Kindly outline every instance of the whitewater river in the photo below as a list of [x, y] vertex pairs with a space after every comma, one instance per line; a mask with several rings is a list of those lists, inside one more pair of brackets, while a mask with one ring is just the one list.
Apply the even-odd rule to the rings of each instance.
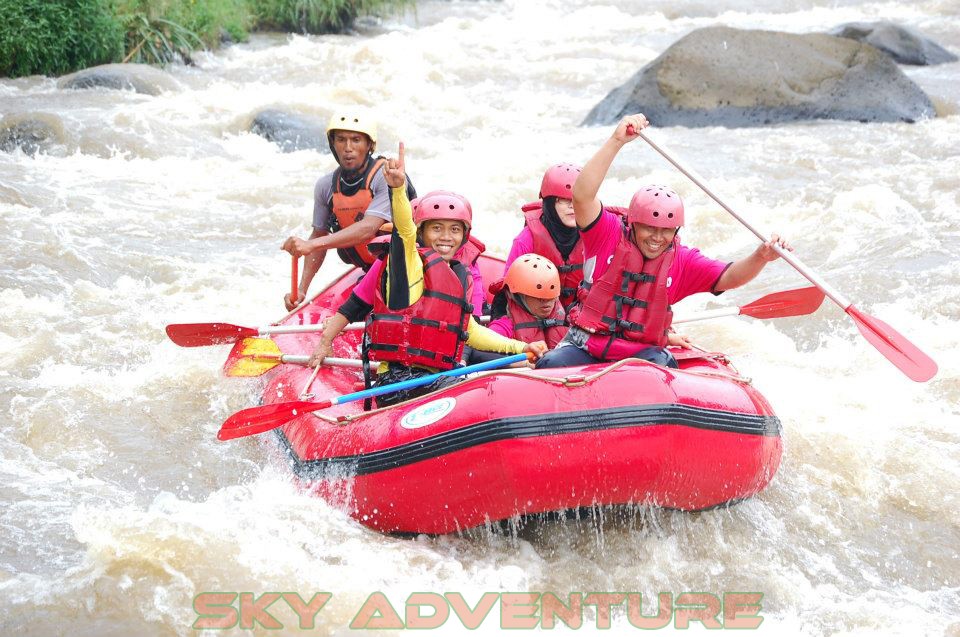
[[[264, 35], [165, 71], [178, 88], [153, 96], [107, 90], [61, 91], [52, 78], [0, 79], [0, 115], [39, 117], [61, 131], [64, 142], [44, 154], [0, 153], [0, 630], [4, 635], [192, 635], [194, 597], [204, 591], [334, 593], [311, 634], [354, 634], [348, 625], [371, 592], [383, 591], [399, 610], [412, 592], [460, 592], [472, 606], [484, 592], [642, 592], [647, 614], [657, 592], [763, 592], [761, 633], [781, 635], [960, 635], [960, 171], [960, 63], [903, 70], [931, 96], [941, 117], [915, 124], [802, 123], [765, 128], [667, 128], [653, 131], [761, 229], [788, 235], [802, 259], [865, 310], [887, 321], [937, 360], [941, 371], [930, 383], [913, 384], [864, 340], [843, 312], [828, 302], [814, 316], [767, 322], [728, 318], [684, 327], [703, 347], [726, 352], [767, 397], [784, 424], [785, 455], [779, 473], [762, 495], [730, 508], [695, 514], [651, 510], [528, 526], [517, 533], [478, 530], [462, 536], [405, 539], [380, 536], [296, 487], [270, 436], [218, 444], [215, 434], [226, 416], [257, 401], [258, 384], [219, 376], [227, 347], [181, 349], [163, 335], [167, 323], [217, 320], [259, 326], [283, 317], [281, 297], [289, 285], [289, 257], [278, 248], [288, 234], [308, 234], [314, 181], [335, 166], [329, 153], [288, 152], [247, 131], [254, 114], [269, 107], [325, 118], [331, 109], [360, 103], [378, 113], [385, 152], [406, 141], [410, 174], [421, 191], [442, 187], [467, 194], [475, 212], [475, 231], [495, 254], [505, 255], [522, 222], [518, 206], [535, 196], [543, 170], [553, 162], [585, 162], [611, 130], [577, 126], [596, 101], [686, 33], [713, 24], [803, 32], [826, 30], [846, 21], [888, 19], [916, 28], [956, 53], [960, 50], [960, 10], [955, 0], [912, 2], [690, 0], [513, 2], [421, 2], [416, 13], [390, 18], [352, 37]], [[718, 258], [738, 258], [754, 248], [755, 238], [641, 141], [621, 153], [600, 193], [606, 202], [623, 202], [644, 181], [676, 187], [688, 204], [685, 241]], [[748, 287], [715, 299], [689, 299], [677, 311], [740, 304], [805, 281], [779, 262]], [[283, 634], [299, 634], [295, 617], [276, 606]], [[312, 290], [344, 269], [331, 257]], [[639, 632], [618, 614], [615, 634]], [[437, 634], [467, 632], [452, 618]], [[500, 631], [494, 612], [479, 633]], [[577, 633], [597, 632], [592, 614]]]

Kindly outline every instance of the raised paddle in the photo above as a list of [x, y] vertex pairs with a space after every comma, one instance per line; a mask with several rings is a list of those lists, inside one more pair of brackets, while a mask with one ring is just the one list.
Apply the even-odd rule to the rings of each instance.
[[[223, 371], [226, 376], [233, 377], [252, 377], [259, 376], [279, 365], [284, 363], [305, 365], [309, 362], [310, 355], [297, 355], [283, 354], [275, 342], [268, 339], [246, 338], [235, 346], [224, 365]], [[362, 369], [363, 365], [362, 361], [346, 358], [327, 357], [323, 360], [323, 365], [355, 368]]]
[[333, 406], [430, 384], [441, 377], [454, 377], [502, 367], [518, 362], [528, 360], [528, 354], [518, 354], [497, 359], [383, 386], [334, 397], [319, 402], [305, 401], [294, 401], [265, 405], [242, 410], [229, 417], [223, 424], [217, 435], [218, 440], [224, 441], [265, 432], [274, 429], [299, 416]]
[[[910, 379], [919, 382], [924, 382], [932, 378], [938, 370], [936, 362], [892, 327], [880, 320], [867, 314], [856, 307], [838, 291], [821, 278], [794, 254], [774, 244], [773, 249], [789, 264], [839, 306], [853, 320], [861, 334], [883, 355]], [[710, 197], [763, 242], [768, 242], [767, 237], [748, 222], [717, 196], [701, 177], [693, 170], [685, 166], [661, 144], [654, 141], [642, 130], [638, 132], [631, 125], [627, 127], [627, 134], [636, 134], [706, 193]]]
[[[226, 323], [192, 323], [188, 324], [168, 324], [165, 329], [168, 336], [173, 342], [182, 347], [194, 347], [233, 343], [249, 337], [261, 337], [277, 334], [308, 333], [323, 331], [324, 327], [322, 323], [307, 325], [274, 325], [256, 328], [240, 326]], [[344, 331], [362, 330], [366, 326], [362, 321], [346, 325]], [[484, 323], [489, 322], [490, 316], [481, 316], [479, 322]]]
[[674, 318], [672, 323], [677, 324], [730, 316], [741, 315], [759, 319], [781, 318], [811, 314], [819, 308], [825, 298], [825, 294], [817, 288], [811, 287], [790, 290], [769, 294], [743, 306], [711, 310], [685, 317]]

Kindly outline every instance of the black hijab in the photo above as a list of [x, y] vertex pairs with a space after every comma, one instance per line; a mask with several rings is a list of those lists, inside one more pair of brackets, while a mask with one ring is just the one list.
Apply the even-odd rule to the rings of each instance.
[[557, 197], [553, 196], [543, 197], [543, 202], [542, 207], [544, 212], [541, 217], [542, 222], [548, 231], [563, 259], [566, 260], [569, 256], [580, 237], [578, 227], [571, 228], [564, 225], [560, 219], [556, 210], [555, 204]]

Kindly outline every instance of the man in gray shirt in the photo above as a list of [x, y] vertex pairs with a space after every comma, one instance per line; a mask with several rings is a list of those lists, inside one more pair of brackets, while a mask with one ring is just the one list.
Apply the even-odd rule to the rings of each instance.
[[[374, 157], [377, 139], [377, 126], [373, 120], [357, 113], [334, 113], [329, 122], [327, 132], [330, 148], [339, 165], [337, 169], [319, 179], [316, 184], [314, 194], [313, 230], [307, 240], [290, 236], [281, 247], [295, 256], [306, 256], [296, 299], [287, 293], [283, 299], [287, 309], [291, 310], [304, 300], [310, 284], [322, 264], [329, 249], [336, 249], [344, 262], [366, 270], [375, 260], [365, 246], [376, 234], [390, 232], [392, 215], [389, 190], [382, 171], [383, 159]], [[411, 185], [407, 193], [412, 199], [416, 194]]]

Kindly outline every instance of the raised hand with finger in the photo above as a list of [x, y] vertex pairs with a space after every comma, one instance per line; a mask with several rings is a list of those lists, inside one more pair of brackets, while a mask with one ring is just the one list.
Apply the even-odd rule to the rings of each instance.
[[405, 162], [404, 155], [405, 151], [403, 142], [400, 141], [398, 151], [398, 157], [395, 159], [388, 159], [384, 171], [384, 177], [388, 186], [392, 188], [400, 188], [405, 186], [406, 181]]

